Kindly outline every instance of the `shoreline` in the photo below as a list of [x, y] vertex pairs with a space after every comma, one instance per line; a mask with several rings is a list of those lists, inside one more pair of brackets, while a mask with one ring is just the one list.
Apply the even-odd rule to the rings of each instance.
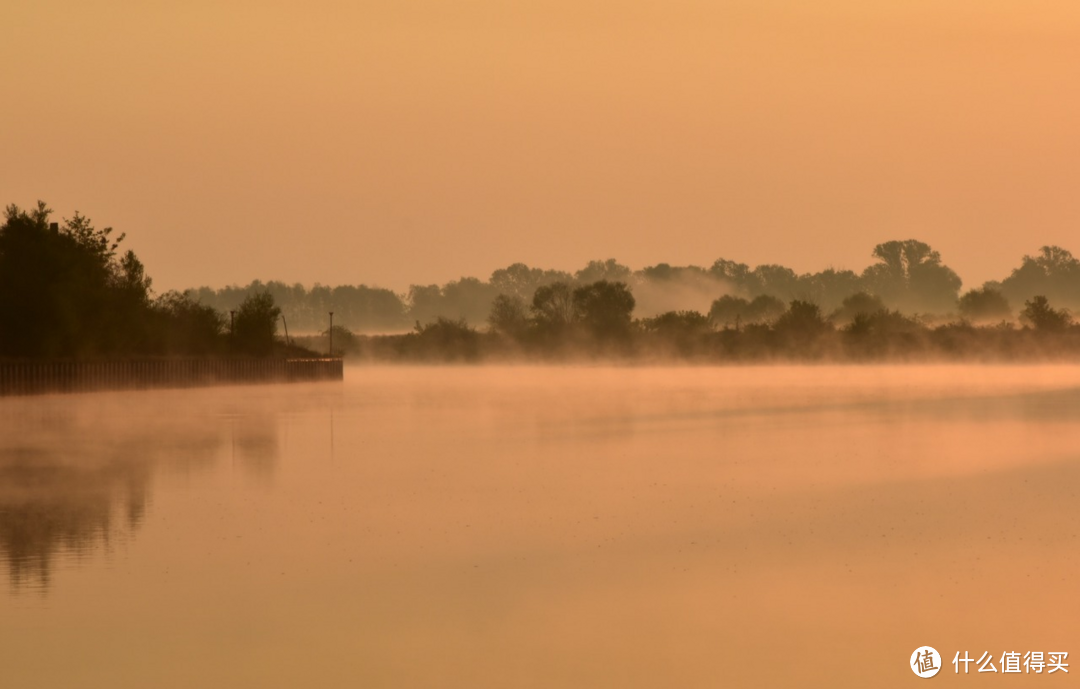
[[341, 358], [196, 358], [166, 359], [134, 358], [128, 359], [73, 361], [0, 361], [0, 396], [33, 395], [37, 394], [198, 387], [221, 385], [327, 381], [342, 381], [344, 376], [344, 366]]

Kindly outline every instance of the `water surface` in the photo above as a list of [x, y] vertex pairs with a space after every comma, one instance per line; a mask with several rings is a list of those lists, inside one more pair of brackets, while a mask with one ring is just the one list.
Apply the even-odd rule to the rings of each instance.
[[[986, 676], [955, 677], [950, 662], [955, 651], [1079, 651], [1080, 367], [888, 367], [617, 368], [601, 367], [354, 368], [336, 383], [0, 399], [0, 687], [557, 687], [890, 686], [919, 681], [907, 668], [908, 654], [930, 644], [947, 656], [938, 682], [994, 682]], [[1072, 682], [1070, 676], [1008, 676], [1009, 684]]]

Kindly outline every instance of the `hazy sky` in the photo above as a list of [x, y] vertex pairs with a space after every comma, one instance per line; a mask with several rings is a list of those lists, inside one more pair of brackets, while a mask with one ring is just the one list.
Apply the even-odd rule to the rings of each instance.
[[574, 270], [590, 259], [613, 257], [636, 268], [656, 262], [709, 264], [720, 256], [750, 263], [778, 262], [802, 272], [830, 266], [862, 269], [877, 241], [915, 237], [931, 243], [970, 285], [1007, 274], [1023, 254], [1053, 242], [1080, 251], [1080, 4], [1073, 0], [834, 0], [796, 1], [562, 0], [376, 0], [358, 2], [5, 0], [0, 5], [0, 83], [5, 87], [0, 115], [0, 202], [27, 205], [44, 198], [63, 216], [77, 209], [126, 233], [160, 289], [264, 280], [377, 284], [397, 289], [471, 274], [481, 277], [514, 261]]

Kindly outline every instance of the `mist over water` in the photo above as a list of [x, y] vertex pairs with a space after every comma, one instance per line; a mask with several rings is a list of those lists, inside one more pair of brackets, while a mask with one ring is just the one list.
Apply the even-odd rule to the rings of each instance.
[[[916, 646], [933, 645], [947, 658], [939, 681], [953, 681], [951, 654], [1034, 650], [1078, 652], [1080, 511], [1080, 367], [1072, 366], [482, 367], [357, 367], [346, 371], [346, 383], [0, 398], [0, 687], [571, 686], [891, 686], [916, 681], [906, 664]], [[1048, 683], [1056, 678], [1018, 675], [1010, 683]]]

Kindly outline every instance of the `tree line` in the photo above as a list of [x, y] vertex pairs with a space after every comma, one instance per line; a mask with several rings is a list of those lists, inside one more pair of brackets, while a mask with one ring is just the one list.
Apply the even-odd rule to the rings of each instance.
[[468, 276], [442, 284], [414, 284], [404, 293], [366, 285], [306, 286], [273, 281], [215, 289], [204, 287], [185, 292], [194, 301], [224, 311], [234, 309], [251, 294], [270, 293], [296, 332], [322, 332], [327, 328], [328, 312], [334, 311], [335, 322], [356, 333], [398, 333], [443, 318], [482, 327], [500, 296], [530, 301], [538, 288], [561, 283], [573, 288], [602, 281], [624, 283], [634, 292], [637, 317], [649, 318], [671, 311], [696, 310], [706, 314], [717, 327], [773, 319], [793, 300], [814, 303], [830, 315], [854, 295], [867, 294], [886, 308], [926, 319], [963, 318], [977, 323], [1015, 319], [1026, 300], [1043, 295], [1060, 308], [1080, 310], [1080, 261], [1064, 248], [1049, 245], [1028, 256], [1007, 276], [962, 293], [960, 278], [929, 245], [914, 239], [879, 243], [871, 252], [874, 262], [863, 271], [828, 269], [803, 275], [778, 264], [753, 266], [722, 258], [708, 266], [656, 264], [635, 271], [613, 259], [592, 261], [576, 272], [534, 268], [520, 262], [494, 271], [486, 280]]
[[[979, 321], [963, 317], [935, 321], [888, 308], [880, 297], [862, 291], [851, 295], [830, 313], [813, 302], [795, 299], [786, 304], [768, 295], [750, 299], [726, 295], [714, 301], [709, 315], [693, 310], [675, 310], [644, 318], [634, 318], [635, 298], [628, 283], [602, 280], [580, 285], [558, 282], [537, 288], [528, 302], [517, 295], [500, 294], [491, 305], [486, 329], [475, 328], [464, 320], [439, 317], [407, 334], [362, 336], [336, 325], [335, 340], [346, 354], [373, 360], [470, 361], [528, 358], [551, 359], [610, 357], [739, 362], [770, 360], [993, 360], [1074, 359], [1080, 355], [1080, 325], [1075, 325], [1069, 311], [1054, 307], [1043, 294], [1027, 299], [1019, 312], [1019, 325], [1011, 320]], [[1008, 301], [992, 288], [982, 288], [964, 304], [981, 316], [1007, 313]], [[318, 337], [309, 343], [319, 347]]]
[[171, 291], [155, 296], [143, 264], [132, 251], [119, 251], [125, 236], [114, 236], [112, 228], [96, 228], [90, 219], [78, 213], [62, 222], [50, 222], [51, 210], [42, 202], [28, 211], [9, 204], [0, 231], [0, 356], [11, 358], [88, 358], [146, 356], [267, 356], [274, 354], [298, 353], [277, 338], [280, 310], [267, 292], [247, 294], [228, 314], [203, 303], [190, 294]]
[[[960, 279], [930, 246], [916, 240], [888, 241], [873, 248], [874, 263], [861, 272], [831, 269], [801, 275], [781, 265], [750, 266], [721, 258], [708, 267], [659, 264], [634, 271], [612, 259], [592, 261], [575, 273], [535, 268], [519, 263], [494, 271], [487, 281], [467, 277], [441, 285], [414, 285], [404, 294], [367, 286], [313, 287], [270, 282], [216, 290], [206, 288], [155, 295], [143, 264], [133, 252], [119, 250], [124, 238], [78, 214], [60, 223], [50, 221], [49, 208], [41, 202], [29, 211], [8, 205], [0, 231], [0, 357], [201, 356], [311, 354], [312, 350], [295, 348], [295, 340], [323, 352], [328, 347], [327, 312], [335, 311], [334, 349], [378, 357], [455, 359], [494, 355], [625, 354], [658, 353], [738, 359], [768, 356], [887, 356], [950, 352], [978, 356], [1009, 356], [1025, 352], [1068, 353], [1078, 331], [1070, 315], [1080, 302], [1080, 262], [1063, 248], [1048, 246], [1023, 261], [1005, 278], [962, 293]], [[277, 334], [286, 321], [307, 335], [284, 341]], [[367, 335], [371, 331], [398, 333], [381, 338]]]

